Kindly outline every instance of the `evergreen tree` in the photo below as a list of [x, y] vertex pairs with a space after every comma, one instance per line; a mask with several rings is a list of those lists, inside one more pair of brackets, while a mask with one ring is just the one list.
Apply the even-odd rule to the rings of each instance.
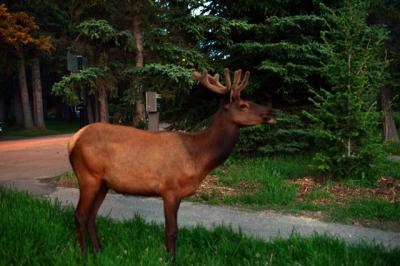
[[390, 32], [389, 33], [389, 38], [386, 43], [385, 47], [387, 50], [388, 58], [390, 58], [390, 65], [389, 69], [391, 76], [389, 81], [381, 90], [379, 97], [379, 104], [384, 116], [383, 123], [383, 133], [385, 142], [399, 143], [399, 132], [395, 125], [400, 126], [400, 120], [396, 122], [395, 118], [394, 111], [400, 109], [399, 101], [400, 93], [399, 85], [400, 83], [400, 41], [399, 37], [400, 33], [400, 2], [393, 0], [374, 0], [372, 3], [368, 20], [370, 24], [385, 24]]
[[342, 8], [335, 10], [325, 7], [328, 29], [322, 33], [324, 41], [323, 52], [326, 57], [322, 70], [322, 74], [326, 79], [330, 87], [321, 89], [320, 91], [314, 90], [314, 95], [311, 100], [315, 108], [314, 113], [307, 113], [313, 124], [314, 131], [317, 136], [317, 152], [314, 158], [314, 164], [321, 171], [330, 173], [333, 177], [346, 177], [350, 175], [361, 177], [373, 174], [381, 157], [381, 140], [377, 131], [381, 116], [376, 107], [376, 99], [379, 91], [387, 79], [386, 72], [387, 62], [383, 57], [383, 47], [388, 33], [385, 28], [378, 26], [369, 26], [366, 22], [368, 3], [363, 1], [347, 0]]
[[[27, 129], [33, 128], [34, 126], [27, 82], [25, 67], [26, 65], [25, 61], [26, 53], [29, 48], [32, 49], [43, 52], [47, 52], [53, 47], [49, 36], [40, 35], [39, 37], [34, 36], [35, 30], [39, 30], [39, 26], [35, 23], [34, 18], [23, 12], [15, 12], [13, 13], [9, 12], [5, 4], [0, 4], [0, 18], [2, 22], [0, 26], [0, 40], [13, 47], [17, 57], [17, 63], [19, 83], [20, 90], [19, 91], [21, 106], [23, 111], [24, 127]], [[44, 127], [44, 124], [40, 123], [40, 127]], [[33, 87], [37, 87], [35, 83]]]
[[[192, 31], [199, 26], [193, 16], [191, 10], [195, 7], [191, 6], [192, 1], [158, 1], [152, 2], [152, 6], [146, 9], [147, 16], [142, 16], [142, 23], [144, 43], [144, 55], [145, 63], [141, 66], [137, 64], [133, 67], [127, 69], [124, 74], [130, 81], [132, 91], [145, 91], [152, 90], [161, 94], [164, 108], [162, 114], [164, 119], [184, 120], [187, 121], [186, 111], [189, 111], [183, 107], [184, 98], [189, 94], [191, 90], [197, 82], [190, 76], [192, 71], [205, 68], [209, 68], [208, 61], [208, 55], [201, 51], [199, 40], [196, 35], [192, 34]], [[197, 110], [198, 105], [196, 104], [191, 107]], [[135, 93], [129, 94], [135, 96]]]
[[[77, 105], [80, 101], [75, 100], [80, 97], [83, 100], [86, 107], [86, 112], [89, 123], [94, 121], [107, 122], [109, 114], [108, 107], [108, 97], [115, 94], [116, 86], [116, 79], [110, 67], [109, 57], [110, 49], [115, 47], [119, 47], [125, 49], [131, 49], [133, 46], [133, 38], [129, 31], [117, 31], [107, 20], [97, 20], [92, 19], [84, 21], [77, 26], [78, 35], [73, 47], [89, 57], [89, 62], [92, 68], [80, 71], [78, 75], [72, 73], [70, 78], [64, 77], [60, 82], [53, 84], [53, 92], [57, 95], [66, 97], [66, 102], [72, 105]], [[79, 82], [86, 84], [89, 82], [89, 86], [79, 86]], [[75, 92], [75, 96], [69, 95]]]

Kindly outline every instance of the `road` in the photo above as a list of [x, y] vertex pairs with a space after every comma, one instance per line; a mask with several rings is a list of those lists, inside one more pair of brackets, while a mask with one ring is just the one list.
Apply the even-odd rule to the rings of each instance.
[[12, 184], [21, 189], [30, 191], [37, 195], [42, 195], [47, 194], [55, 189], [51, 184], [40, 182], [40, 179], [52, 177], [63, 173], [71, 169], [68, 159], [66, 144], [71, 135], [64, 135], [60, 136], [45, 137], [22, 140], [4, 141], [0, 141], [0, 183]]
[[[360, 241], [381, 244], [389, 248], [400, 247], [400, 233], [360, 227], [361, 226], [345, 225], [322, 222], [314, 219], [284, 215], [269, 211], [245, 211], [227, 207], [212, 206], [187, 202], [182, 202], [178, 218], [180, 226], [189, 227], [201, 225], [209, 229], [220, 224], [231, 226], [233, 230], [238, 230], [247, 235], [266, 240], [270, 240], [279, 237], [287, 238], [294, 232], [305, 237], [315, 234], [326, 234], [340, 238], [350, 243], [355, 243]], [[76, 205], [79, 195], [79, 190], [71, 188], [63, 188], [57, 187], [47, 182], [40, 182], [40, 179], [51, 177], [62, 173], [70, 169], [66, 148], [66, 144], [70, 136], [58, 136], [25, 140], [0, 142], [0, 183], [10, 184], [18, 189], [28, 191], [33, 194], [59, 200], [63, 205]], [[139, 213], [147, 222], [164, 223], [162, 200], [154, 198], [131, 197], [109, 193], [98, 214], [120, 220], [128, 219]]]

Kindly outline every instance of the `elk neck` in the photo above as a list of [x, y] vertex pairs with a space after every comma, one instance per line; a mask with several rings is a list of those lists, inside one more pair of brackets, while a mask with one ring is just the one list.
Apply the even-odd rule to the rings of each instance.
[[194, 135], [194, 142], [191, 146], [191, 153], [194, 157], [197, 166], [200, 171], [206, 174], [226, 160], [229, 156], [239, 139], [240, 131], [238, 125], [229, 119], [229, 115], [222, 106], [221, 106], [215, 114], [211, 123], [207, 128]]

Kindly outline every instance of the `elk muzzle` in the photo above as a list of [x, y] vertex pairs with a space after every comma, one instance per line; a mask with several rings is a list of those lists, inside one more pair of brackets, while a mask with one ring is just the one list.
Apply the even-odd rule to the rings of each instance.
[[266, 124], [276, 124], [276, 115], [274, 111], [272, 110], [268, 110], [266, 114], [263, 115], [262, 120], [263, 118], [263, 123]]

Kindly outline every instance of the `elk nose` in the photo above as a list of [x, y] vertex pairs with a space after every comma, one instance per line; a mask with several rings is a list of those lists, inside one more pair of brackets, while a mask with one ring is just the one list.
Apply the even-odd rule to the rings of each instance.
[[276, 124], [276, 116], [274, 111], [269, 111], [268, 113], [263, 116], [263, 122], [269, 124]]
[[276, 124], [276, 120], [275, 117], [271, 117], [273, 118], [268, 118], [270, 119], [266, 122], [269, 124]]
[[264, 123], [268, 124], [272, 124], [270, 125], [275, 124], [276, 124], [276, 120], [275, 117], [265, 117], [264, 119]]

